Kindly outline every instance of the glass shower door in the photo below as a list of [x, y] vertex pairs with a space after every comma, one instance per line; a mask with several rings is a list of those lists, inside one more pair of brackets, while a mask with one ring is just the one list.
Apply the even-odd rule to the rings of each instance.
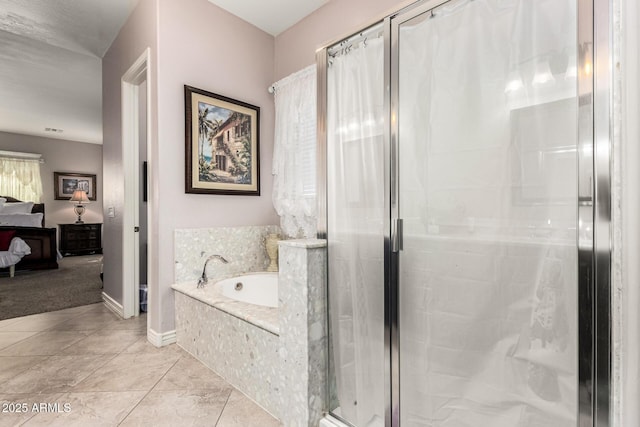
[[577, 287], [578, 125], [576, 5], [574, 0], [451, 0], [434, 9], [415, 9], [392, 20], [392, 83], [392, 104], [398, 119], [392, 130], [396, 158], [397, 200], [392, 202], [393, 216], [402, 220], [402, 236], [398, 259], [399, 386], [401, 426], [440, 426], [545, 427], [577, 425], [578, 380], [577, 337]]

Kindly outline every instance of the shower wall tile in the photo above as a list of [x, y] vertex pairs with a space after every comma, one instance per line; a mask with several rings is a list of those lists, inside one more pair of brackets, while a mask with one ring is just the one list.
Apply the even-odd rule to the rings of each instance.
[[222, 227], [203, 229], [178, 229], [174, 231], [175, 269], [175, 282], [178, 283], [196, 280], [201, 276], [205, 260], [214, 253], [222, 256], [230, 262], [226, 264], [214, 259], [208, 264], [207, 272], [210, 279], [218, 279], [248, 272], [266, 271], [269, 261], [264, 242], [267, 235], [273, 233], [281, 233], [279, 226], [272, 225], [268, 226]]

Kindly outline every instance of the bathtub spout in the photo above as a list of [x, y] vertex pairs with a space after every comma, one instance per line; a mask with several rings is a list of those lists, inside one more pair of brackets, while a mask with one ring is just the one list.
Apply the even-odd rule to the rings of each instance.
[[208, 282], [208, 278], [206, 272], [207, 265], [209, 261], [213, 259], [217, 259], [226, 264], [229, 262], [223, 257], [219, 255], [211, 255], [206, 259], [201, 277], [198, 279], [197, 288], [203, 288]]

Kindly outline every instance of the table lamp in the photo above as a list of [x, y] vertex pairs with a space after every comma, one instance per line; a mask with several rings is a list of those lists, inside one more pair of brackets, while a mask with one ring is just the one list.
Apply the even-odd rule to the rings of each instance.
[[90, 203], [89, 198], [88, 200], [87, 193], [83, 190], [75, 190], [72, 196], [68, 201], [75, 204], [74, 209], [75, 214], [78, 216], [76, 224], [83, 224], [84, 222], [81, 218], [85, 211], [85, 207], [82, 205]]

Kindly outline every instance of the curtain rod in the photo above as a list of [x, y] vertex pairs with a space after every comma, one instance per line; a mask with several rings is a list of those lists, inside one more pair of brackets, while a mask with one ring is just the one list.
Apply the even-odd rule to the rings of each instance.
[[270, 94], [274, 94], [279, 86], [285, 85], [292, 81], [315, 72], [316, 70], [316, 65], [312, 64], [285, 77], [274, 83], [270, 86], [267, 89]]
[[17, 159], [22, 159], [37, 160], [41, 163], [45, 162], [42, 154], [21, 152], [7, 151], [0, 150], [0, 157], [10, 158]]
[[384, 36], [384, 30], [380, 24], [376, 24], [345, 39], [327, 48], [327, 52], [328, 56], [333, 57], [346, 53], [352, 48], [362, 43], [366, 44], [367, 39], [375, 39]]

